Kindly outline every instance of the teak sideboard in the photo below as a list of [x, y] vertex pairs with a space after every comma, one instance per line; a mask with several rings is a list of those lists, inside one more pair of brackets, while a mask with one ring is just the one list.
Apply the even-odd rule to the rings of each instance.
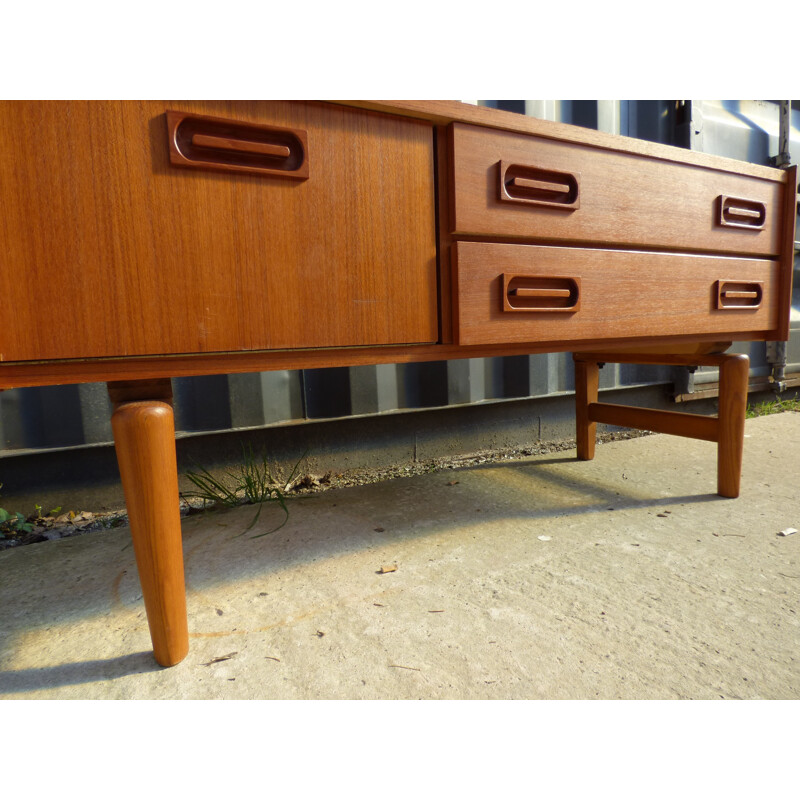
[[[797, 179], [796, 168], [780, 170], [455, 102], [174, 101], [0, 102], [0, 295], [13, 316], [0, 335], [0, 388], [106, 381], [114, 407], [112, 425], [155, 657], [164, 666], [178, 663], [189, 651], [170, 379], [179, 376], [571, 351], [575, 353], [578, 456], [592, 458], [597, 421], [713, 440], [718, 446], [718, 489], [723, 496], [738, 496], [747, 383], [747, 357], [723, 354], [731, 341], [788, 339]], [[718, 419], [597, 403], [597, 364], [612, 361], [719, 365], [721, 390]], [[71, 309], [70, 325], [43, 324], [39, 306], [53, 296]]]

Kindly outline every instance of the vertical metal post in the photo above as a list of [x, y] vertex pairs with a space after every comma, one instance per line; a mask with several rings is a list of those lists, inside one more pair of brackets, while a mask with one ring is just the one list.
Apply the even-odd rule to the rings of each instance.
[[[786, 390], [785, 377], [785, 370], [787, 359], [787, 342], [766, 342], [766, 359], [771, 368], [770, 380], [774, 392], [780, 393]], [[779, 131], [778, 154], [770, 160], [773, 165], [782, 168], [788, 168], [791, 163], [791, 156], [789, 151], [791, 124], [791, 101], [785, 100], [779, 102]]]
[[791, 162], [791, 158], [789, 150], [790, 144], [791, 114], [791, 101], [779, 101], [779, 133], [778, 154], [771, 160], [774, 166], [781, 167], [788, 167]]

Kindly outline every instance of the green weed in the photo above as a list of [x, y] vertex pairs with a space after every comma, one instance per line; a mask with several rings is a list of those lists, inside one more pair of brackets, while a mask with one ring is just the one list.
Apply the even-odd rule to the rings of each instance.
[[288, 520], [289, 514], [285, 495], [308, 451], [297, 461], [288, 479], [284, 480], [273, 474], [265, 454], [256, 459], [251, 446], [243, 447], [243, 463], [225, 473], [225, 479], [220, 479], [212, 475], [206, 468], [199, 466], [193, 471], [186, 471], [185, 476], [196, 488], [195, 492], [185, 493], [186, 497], [202, 500], [204, 505], [208, 503], [213, 506], [234, 507], [243, 504], [258, 505], [258, 509], [253, 519], [240, 536], [252, 529], [257, 522], [264, 504], [268, 502], [276, 502], [284, 513], [284, 519], [277, 527], [252, 537], [259, 538], [282, 528]]
[[[30, 532], [34, 529], [31, 520], [36, 521], [42, 519], [41, 508], [40, 504], [35, 504], [36, 513], [35, 516], [26, 517], [21, 511], [10, 512], [3, 508], [0, 508], [0, 539], [4, 539], [11, 535], [17, 535]], [[49, 513], [52, 515], [60, 510], [60, 507]]]
[[33, 525], [28, 522], [26, 516], [20, 512], [8, 512], [6, 509], [0, 508], [0, 538], [7, 538], [7, 534], [17, 534], [29, 532], [33, 530]]
[[796, 394], [794, 397], [762, 402], [748, 405], [746, 413], [747, 418], [754, 418], [787, 411], [800, 411], [800, 399]]

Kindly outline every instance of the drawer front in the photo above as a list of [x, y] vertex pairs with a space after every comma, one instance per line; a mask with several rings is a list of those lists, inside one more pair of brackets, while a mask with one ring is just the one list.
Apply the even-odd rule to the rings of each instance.
[[783, 186], [780, 182], [542, 138], [485, 129], [456, 123], [452, 127], [454, 198], [454, 234], [538, 238], [546, 241], [724, 252], [775, 257], [780, 251], [780, 200]]
[[326, 104], [306, 102], [113, 102], [0, 102], [0, 295], [14, 320], [0, 331], [0, 360], [10, 361], [352, 346], [431, 342], [438, 338], [433, 153], [433, 131], [430, 124]]
[[718, 335], [724, 338], [755, 333], [765, 334], [778, 328], [781, 311], [788, 313], [778, 291], [779, 264], [769, 260], [527, 245], [470, 243], [453, 244], [457, 343], [463, 345], [552, 342], [557, 349], [569, 349], [569, 343], [601, 343], [608, 340]]

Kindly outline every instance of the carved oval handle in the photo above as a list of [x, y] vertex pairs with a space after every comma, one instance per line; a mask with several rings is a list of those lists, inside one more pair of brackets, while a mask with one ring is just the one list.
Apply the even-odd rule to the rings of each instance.
[[761, 230], [765, 228], [767, 208], [763, 202], [721, 195], [717, 199], [717, 224], [722, 227], [741, 228], [752, 230]]
[[760, 307], [763, 297], [763, 282], [744, 282], [732, 280], [717, 280], [715, 289], [716, 305], [717, 310], [756, 309]]
[[499, 164], [499, 199], [503, 201], [570, 210], [578, 209], [580, 205], [579, 190], [580, 174], [553, 170], [531, 165], [525, 165], [502, 161]]
[[231, 171], [306, 180], [309, 176], [307, 136], [306, 131], [171, 111], [167, 111], [167, 120], [171, 163], [179, 166]]
[[503, 281], [503, 312], [576, 312], [580, 306], [580, 277], [542, 276], [504, 273], [502, 277]]

